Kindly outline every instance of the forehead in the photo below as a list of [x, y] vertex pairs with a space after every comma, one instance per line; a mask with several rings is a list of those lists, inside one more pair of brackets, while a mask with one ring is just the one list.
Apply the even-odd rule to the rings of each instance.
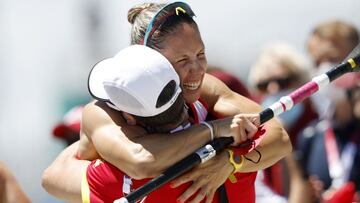
[[346, 51], [352, 48], [351, 44], [347, 41], [349, 40], [343, 38], [334, 36], [330, 37], [321, 37], [317, 35], [313, 35], [309, 38], [308, 43], [308, 47], [310, 50], [311, 51], [315, 51], [319, 50], [324, 49], [323, 47], [331, 48], [336, 49], [340, 51]]
[[196, 54], [200, 51], [204, 49], [204, 45], [199, 31], [196, 25], [194, 24], [183, 23], [178, 26], [175, 30], [168, 35], [161, 44], [161, 48], [159, 51], [164, 55], [170, 60], [183, 55], [186, 56]]
[[270, 78], [278, 77], [282, 77], [288, 75], [289, 75], [289, 70], [282, 65], [279, 60], [278, 60], [274, 58], [265, 58], [267, 59], [262, 59], [264, 60], [260, 62], [258, 67], [256, 68], [258, 69], [257, 74], [257, 81], [261, 81], [266, 80]]

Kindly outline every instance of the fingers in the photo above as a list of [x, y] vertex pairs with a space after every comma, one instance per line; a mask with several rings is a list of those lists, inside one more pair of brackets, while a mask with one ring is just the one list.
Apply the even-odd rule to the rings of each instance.
[[193, 182], [190, 187], [186, 189], [186, 190], [181, 196], [177, 198], [177, 202], [179, 203], [184, 202], [188, 199], [201, 187], [201, 183], [197, 180], [194, 179], [194, 177], [198, 176], [198, 173], [195, 172], [198, 170], [193, 170], [179, 177], [172, 181], [170, 186], [173, 188], [175, 188], [183, 184], [191, 181]]
[[171, 185], [169, 185], [173, 188], [175, 188], [187, 182], [193, 181], [192, 176], [191, 178], [190, 173], [187, 173], [183, 175], [175, 179], [176, 180], [171, 181]]
[[[193, 184], [177, 199], [178, 201], [176, 202], [184, 202], [197, 192], [199, 188], [199, 182], [193, 182]], [[205, 197], [206, 193], [205, 191], [201, 190], [202, 191], [197, 194], [196, 199], [200, 199], [199, 203], [204, 197]], [[191, 201], [197, 202], [195, 200], [195, 199]]]
[[246, 132], [244, 127], [244, 123], [242, 119], [241, 118], [237, 118], [235, 117], [232, 122], [230, 126], [230, 127], [232, 134], [236, 135], [237, 134], [239, 136], [235, 136], [234, 139], [234, 145], [236, 145], [242, 142], [246, 141], [247, 137]]
[[315, 196], [318, 198], [320, 197], [324, 190], [324, 186], [322, 181], [321, 180], [320, 181], [318, 177], [314, 176], [310, 176], [309, 179], [310, 185], [313, 191]]
[[233, 145], [235, 146], [249, 139], [252, 139], [253, 137], [256, 133], [258, 129], [259, 123], [260, 125], [259, 118], [259, 117], [253, 114], [247, 114], [249, 115], [244, 114], [235, 115], [230, 126], [232, 134], [234, 135], [234, 141]]
[[213, 197], [214, 199], [215, 191], [217, 190], [211, 190], [206, 197], [206, 202], [204, 203], [212, 203]]
[[211, 203], [213, 199], [215, 192], [215, 190], [210, 190], [206, 187], [203, 187], [197, 194], [194, 199], [189, 202], [190, 203], [196, 203], [201, 202], [205, 197], [206, 199], [206, 203]]
[[211, 161], [213, 160], [209, 160], [209, 161], [205, 163], [198, 166], [184, 174], [178, 177], [172, 181], [171, 182], [170, 186], [173, 188], [177, 187], [185, 183], [190, 182], [199, 182], [198, 179], [203, 176], [204, 171], [203, 170], [204, 166], [206, 169], [206, 164], [211, 164]]
[[[192, 203], [196, 203], [200, 202], [206, 198], [206, 202], [211, 202], [215, 194], [217, 188], [225, 182], [231, 171], [224, 171], [224, 165], [223, 161], [227, 163], [227, 158], [226, 160], [222, 159], [225, 154], [227, 157], [227, 152], [223, 152], [213, 159], [193, 169], [187, 173], [177, 178], [171, 182], [171, 187], [175, 187], [179, 186], [184, 183], [188, 182], [192, 182], [191, 186], [186, 189], [177, 199], [178, 203], [188, 201]], [[221, 159], [222, 161], [218, 160], [219, 157], [223, 157]]]
[[216, 190], [208, 188], [207, 186], [204, 186], [200, 188], [200, 185], [204, 185], [199, 183], [197, 184], [193, 183], [178, 199], [178, 202], [184, 202], [194, 195], [196, 193], [195, 197], [188, 203], [197, 203], [201, 202], [205, 197], [206, 199], [206, 203], [211, 203], [215, 194], [215, 192]]

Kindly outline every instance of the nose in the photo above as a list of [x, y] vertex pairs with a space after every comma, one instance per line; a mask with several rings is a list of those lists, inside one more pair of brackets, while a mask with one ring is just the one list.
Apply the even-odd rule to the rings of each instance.
[[197, 60], [196, 60], [192, 62], [191, 65], [190, 72], [193, 73], [201, 73], [205, 72], [206, 67], [204, 66], [206, 65], [204, 65]]

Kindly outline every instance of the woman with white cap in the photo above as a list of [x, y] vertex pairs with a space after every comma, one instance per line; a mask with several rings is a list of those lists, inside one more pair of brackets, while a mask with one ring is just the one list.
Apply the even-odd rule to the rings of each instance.
[[[148, 3], [133, 7], [128, 14], [128, 20], [133, 24], [132, 33], [132, 44], [139, 44], [148, 46], [158, 51], [168, 59], [179, 76], [183, 96], [190, 108], [201, 109], [201, 114], [190, 115], [190, 119], [198, 123], [205, 120], [208, 115], [219, 118], [237, 115], [236, 116], [218, 121], [213, 132], [210, 125], [198, 125], [169, 137], [163, 134], [152, 134], [142, 133], [141, 129], [130, 119], [126, 120], [104, 102], [92, 102], [84, 108], [81, 136], [88, 138], [88, 144], [86, 150], [80, 150], [80, 158], [93, 159], [99, 155], [132, 177], [138, 178], [153, 177], [205, 144], [212, 139], [211, 131], [215, 137], [222, 135], [233, 136], [235, 141], [233, 146], [252, 138], [255, 134], [259, 126], [259, 114], [248, 114], [261, 111], [261, 107], [255, 103], [231, 91], [220, 81], [204, 73], [207, 65], [205, 54], [205, 49], [197, 25], [193, 19], [194, 14], [188, 4], [177, 2], [166, 5], [162, 4]], [[268, 167], [286, 155], [292, 149], [287, 134], [275, 119], [265, 124], [267, 135], [256, 149], [263, 155], [257, 164], [244, 159], [241, 163], [230, 162], [234, 157], [225, 152], [219, 154], [216, 161], [200, 166], [174, 181], [172, 185], [176, 187], [186, 182], [193, 181], [192, 185], [179, 197], [178, 201], [183, 202], [188, 199], [196, 192], [193, 202], [198, 202], [205, 198], [210, 202], [214, 196], [218, 197], [216, 190], [234, 171], [239, 187], [239, 194], [228, 194], [229, 201], [237, 201], [231, 198], [241, 199], [245, 202], [254, 202], [254, 193], [253, 182], [257, 173], [245, 173]], [[252, 151], [246, 155], [252, 160], [257, 160], [259, 156], [258, 152]]]

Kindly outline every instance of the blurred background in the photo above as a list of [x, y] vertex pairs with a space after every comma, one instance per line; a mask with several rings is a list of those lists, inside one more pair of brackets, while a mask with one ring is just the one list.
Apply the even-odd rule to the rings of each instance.
[[[62, 118], [66, 111], [76, 105], [90, 101], [86, 85], [88, 72], [97, 61], [112, 55], [129, 44], [130, 25], [127, 20], [127, 11], [133, 5], [145, 1], [125, 0], [76, 0], [49, 1], [41, 0], [0, 0], [0, 91], [2, 95], [0, 102], [0, 158], [13, 172], [24, 190], [34, 202], [55, 202], [41, 187], [41, 173], [67, 144], [52, 136], [52, 129]], [[205, 45], [209, 64], [222, 67], [246, 82], [250, 67], [262, 46], [268, 42], [283, 41], [291, 44], [306, 55], [305, 46], [306, 40], [314, 25], [321, 21], [334, 18], [348, 21], [360, 29], [360, 0], [307, 0], [297, 1], [279, 0], [269, 1], [247, 0], [238, 1], [232, 0], [212, 1], [188, 0], [190, 5], [197, 16], [196, 20], [200, 28]]]

